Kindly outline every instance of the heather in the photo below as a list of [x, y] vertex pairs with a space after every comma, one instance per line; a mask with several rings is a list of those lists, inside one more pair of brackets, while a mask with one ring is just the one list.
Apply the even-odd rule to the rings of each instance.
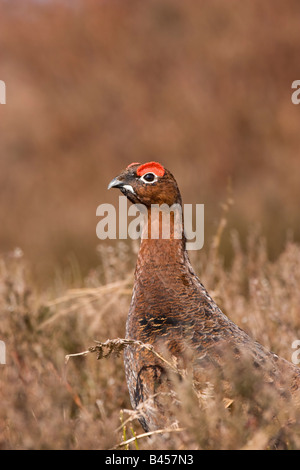
[[[203, 385], [214, 383], [214, 388], [203, 386], [203, 397], [195, 396], [189, 375], [181, 382], [170, 362], [170, 370], [174, 376], [174, 388], [182, 405], [177, 411], [178, 425], [148, 437], [140, 437], [143, 431], [131, 409], [125, 380], [121, 345], [117, 341], [102, 345], [108, 340], [123, 338], [133, 279], [133, 270], [130, 266], [135, 258], [135, 248], [120, 244], [99, 255], [99, 268], [80, 282], [75, 269], [64, 279], [60, 279], [41, 292], [36, 289], [24, 257], [18, 252], [11, 253], [1, 259], [1, 332], [7, 344], [7, 364], [1, 366], [1, 441], [1, 448], [38, 449], [109, 449], [117, 447], [147, 449], [203, 449], [274, 448], [299, 449], [299, 408], [287, 402], [285, 407], [276, 402], [276, 398], [259, 377], [248, 376], [247, 369], [241, 369], [238, 363], [229, 363], [228, 376], [236, 391], [233, 401], [219, 385], [218, 377], [203, 377]], [[300, 280], [300, 247], [289, 240], [276, 262], [267, 261], [265, 240], [255, 233], [250, 234], [246, 251], [242, 250], [237, 233], [232, 230], [231, 237], [234, 253], [232, 267], [226, 268], [214, 242], [208, 254], [194, 257], [194, 265], [202, 280], [226, 314], [256, 339], [289, 361], [293, 353], [292, 344], [299, 331], [299, 295], [297, 290]], [[105, 271], [100, 261], [104, 257], [107, 262]], [[126, 446], [122, 442], [132, 439]], [[65, 356], [85, 352], [81, 355]], [[106, 281], [100, 281], [105, 274]]]

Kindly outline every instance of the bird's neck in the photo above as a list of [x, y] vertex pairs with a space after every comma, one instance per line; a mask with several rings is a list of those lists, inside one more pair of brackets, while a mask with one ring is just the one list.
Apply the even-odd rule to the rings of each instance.
[[184, 262], [186, 252], [185, 247], [186, 242], [184, 234], [184, 230], [182, 212], [180, 204], [172, 206], [171, 210], [166, 207], [164, 208], [153, 207], [147, 211], [146, 223], [144, 224], [140, 249], [138, 259], [138, 265], [161, 266], [168, 264], [175, 264]]

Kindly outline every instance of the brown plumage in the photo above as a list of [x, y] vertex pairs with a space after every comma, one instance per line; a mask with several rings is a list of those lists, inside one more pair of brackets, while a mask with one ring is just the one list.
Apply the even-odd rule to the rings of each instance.
[[[185, 238], [183, 232], [181, 239], [174, 237], [174, 218], [171, 218], [171, 234], [169, 240], [161, 237], [163, 220], [157, 211], [149, 212], [153, 204], [181, 205], [181, 196], [176, 182], [172, 174], [155, 161], [143, 165], [136, 163], [130, 165], [110, 183], [109, 187], [119, 188], [132, 203], [146, 205], [148, 213], [148, 239], [143, 235], [137, 261], [132, 299], [126, 326], [126, 337], [152, 344], [157, 351], [168, 353], [185, 366], [184, 358], [187, 353], [188, 362], [192, 360], [195, 375], [201, 377], [202, 371], [209, 368], [221, 369], [228, 360], [238, 364], [242, 357], [248, 358], [247, 366], [262, 372], [262, 377], [283, 396], [292, 393], [300, 387], [300, 370], [289, 362], [277, 356], [252, 339], [223, 313], [209, 295], [194, 272], [185, 249]], [[163, 363], [150, 352], [137, 346], [130, 346], [125, 349], [125, 372], [132, 405], [134, 409], [147, 400], [151, 405], [144, 408], [140, 421], [146, 431], [165, 426], [168, 418], [168, 411], [159, 398], [159, 392], [169, 391], [168, 374]], [[151, 227], [159, 226], [160, 231], [157, 239], [151, 239]]]

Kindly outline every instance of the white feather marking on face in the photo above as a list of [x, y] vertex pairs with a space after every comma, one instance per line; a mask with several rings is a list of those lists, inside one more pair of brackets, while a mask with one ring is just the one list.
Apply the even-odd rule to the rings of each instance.
[[132, 187], [132, 186], [128, 184], [124, 184], [126, 185], [123, 185], [123, 188], [129, 191], [133, 194], [135, 194], [135, 192]]

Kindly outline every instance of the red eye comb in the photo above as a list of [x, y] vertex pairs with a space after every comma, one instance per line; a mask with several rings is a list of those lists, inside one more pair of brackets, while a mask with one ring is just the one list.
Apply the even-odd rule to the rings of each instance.
[[164, 167], [157, 162], [148, 162], [138, 167], [137, 171], [137, 175], [140, 176], [141, 176], [149, 172], [153, 172], [156, 175], [160, 177], [161, 177], [165, 174], [165, 170]]

